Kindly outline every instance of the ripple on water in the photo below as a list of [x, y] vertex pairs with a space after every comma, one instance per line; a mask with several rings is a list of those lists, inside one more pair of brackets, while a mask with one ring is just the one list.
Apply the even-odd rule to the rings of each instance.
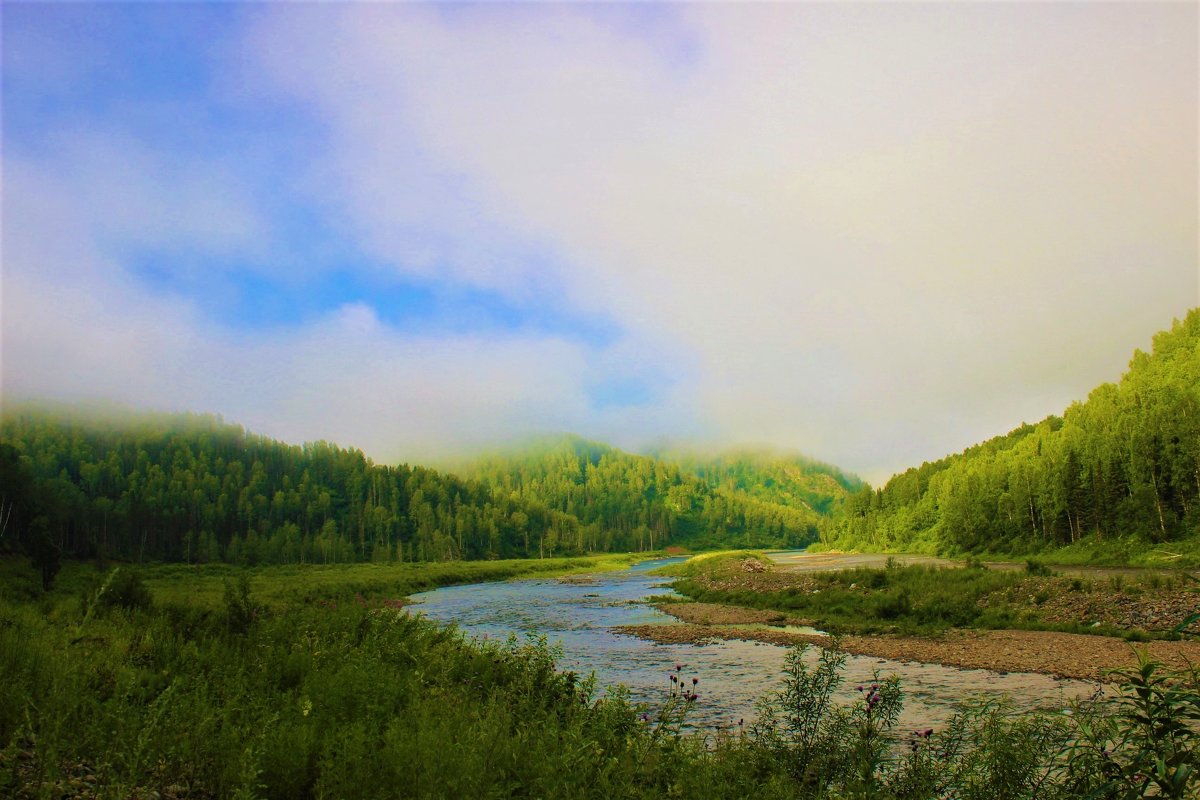
[[[590, 581], [541, 579], [453, 586], [413, 595], [413, 610], [432, 620], [456, 624], [470, 636], [505, 639], [510, 636], [543, 635], [563, 648], [559, 668], [585, 674], [594, 672], [601, 687], [625, 684], [633, 700], [657, 706], [665, 700], [671, 684], [669, 677], [680, 664], [685, 681], [697, 678], [700, 698], [689, 717], [695, 727], [729, 726], [752, 718], [758, 699], [779, 691], [787, 648], [758, 642], [727, 640], [698, 644], [658, 644], [612, 632], [615, 626], [675, 623], [674, 618], [637, 601], [671, 592], [664, 587], [671, 579], [648, 574], [652, 569], [680, 558], [645, 562], [625, 571], [598, 574]], [[1092, 695], [1096, 685], [1031, 673], [1000, 673], [850, 655], [839, 698], [846, 702], [858, 698], [853, 686], [870, 682], [877, 671], [880, 677], [899, 674], [906, 699], [900, 726], [917, 728], [944, 724], [958, 701], [994, 699], [1007, 694], [1021, 707], [1064, 708], [1074, 699]], [[812, 648], [805, 657], [814, 664], [820, 651]]]

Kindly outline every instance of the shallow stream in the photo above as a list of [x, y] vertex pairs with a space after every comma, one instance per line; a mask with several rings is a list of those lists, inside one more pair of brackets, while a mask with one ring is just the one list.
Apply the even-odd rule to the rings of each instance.
[[[749, 724], [759, 699], [780, 690], [786, 648], [757, 642], [723, 641], [706, 644], [658, 644], [613, 632], [614, 626], [673, 623], [675, 619], [640, 602], [650, 596], [669, 594], [670, 578], [650, 574], [655, 568], [681, 559], [647, 561], [626, 570], [564, 579], [539, 579], [453, 586], [413, 595], [413, 610], [432, 620], [454, 624], [473, 637], [496, 639], [542, 635], [562, 648], [559, 667], [586, 675], [595, 672], [600, 688], [624, 683], [634, 701], [657, 707], [665, 701], [676, 665], [683, 665], [683, 678], [689, 685], [695, 676], [700, 697], [688, 719], [699, 729], [735, 726], [743, 719]], [[900, 676], [905, 695], [904, 728], [937, 727], [949, 718], [957, 701], [1010, 696], [1020, 707], [1066, 709], [1072, 698], [1090, 696], [1097, 685], [1030, 673], [1000, 673], [850, 655], [840, 695], [845, 702], [859, 697], [854, 687], [871, 681], [874, 674]], [[815, 661], [819, 651], [812, 649], [807, 658]]]

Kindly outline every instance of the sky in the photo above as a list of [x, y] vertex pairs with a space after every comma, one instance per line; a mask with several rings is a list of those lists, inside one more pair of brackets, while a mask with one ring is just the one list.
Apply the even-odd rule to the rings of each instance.
[[211, 412], [290, 443], [323, 439], [362, 449], [378, 461], [432, 462], [540, 434], [567, 431], [632, 449], [665, 442], [795, 449], [880, 483], [893, 473], [1063, 410], [1124, 370], [1133, 351], [1200, 302], [1197, 187], [1198, 9], [1196, 3], [660, 4], [3, 4], [1, 399], [104, 402], [149, 409]]

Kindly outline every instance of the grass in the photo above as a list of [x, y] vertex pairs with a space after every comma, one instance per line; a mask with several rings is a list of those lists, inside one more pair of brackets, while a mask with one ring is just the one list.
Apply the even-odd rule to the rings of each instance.
[[1196, 675], [1163, 676], [1152, 664], [1130, 677], [1127, 709], [1081, 708], [1074, 717], [1017, 714], [1010, 708], [965, 709], [944, 731], [895, 731], [902, 695], [898, 681], [882, 679], [850, 704], [832, 702], [830, 689], [840, 681], [841, 656], [829, 651], [815, 668], [794, 652], [779, 694], [764, 704], [762, 717], [738, 732], [706, 738], [682, 734], [692, 699], [676, 692], [654, 708], [633, 708], [619, 691], [597, 700], [591, 680], [555, 670], [555, 652], [540, 640], [478, 643], [392, 607], [395, 594], [436, 583], [596, 567], [595, 561], [553, 564], [425, 565], [416, 569], [306, 568], [220, 571], [157, 567], [103, 574], [86, 565], [68, 565], [51, 592], [21, 563], [4, 563], [0, 608], [0, 796], [19, 798], [326, 798], [554, 797], [559, 798], [782, 798], [873, 797], [912, 800], [950, 795], [971, 800], [1000, 797], [1058, 800], [1083, 796], [1127, 796], [1152, 771], [1157, 786], [1180, 787], [1173, 797], [1191, 797], [1197, 783], [1196, 734], [1185, 721], [1200, 714]]
[[[1041, 561], [1029, 559], [1024, 570], [991, 570], [972, 559], [966, 568], [891, 565], [883, 569], [861, 568], [818, 573], [792, 573], [775, 569], [762, 554], [751, 551], [731, 551], [671, 566], [666, 572], [679, 578], [672, 588], [691, 600], [776, 611], [805, 619], [823, 630], [848, 634], [895, 633], [932, 636], [951, 628], [1052, 630], [1119, 636], [1136, 641], [1178, 637], [1166, 626], [1161, 630], [1124, 629], [1114, 623], [1063, 619], [1044, 614], [1046, 604], [1062, 593], [1085, 590], [1085, 581], [1059, 579]], [[1191, 586], [1175, 575], [1151, 573], [1136, 579], [1115, 575], [1100, 589], [1133, 597], [1165, 590], [1179, 591]], [[761, 563], [763, 571], [746, 571], [746, 563]], [[1095, 581], [1087, 580], [1086, 590], [1097, 591]]]
[[[1200, 569], [1200, 535], [1158, 545], [1140, 537], [1107, 536], [1102, 539], [1090, 534], [1069, 545], [1058, 547], [1027, 547], [1023, 544], [1010, 550], [960, 552], [947, 551], [931, 539], [908, 543], [902, 550], [868, 548], [865, 552], [878, 552], [899, 555], [912, 555], [917, 554], [961, 559], [974, 558], [984, 561], [1022, 563], [1031, 558], [1041, 561], [1049, 565], [1065, 567], [1126, 567], [1164, 569]], [[808, 552], [839, 552], [838, 548], [820, 543], [808, 546]]]
[[511, 795], [517, 786], [535, 797], [658, 796], [662, 776], [640, 766], [652, 742], [636, 733], [646, 726], [622, 699], [595, 700], [589, 682], [554, 670], [555, 653], [542, 642], [470, 643], [453, 630], [410, 617], [394, 606], [397, 597], [436, 585], [620, 568], [634, 556], [516, 562], [245, 569], [156, 566], [134, 571], [128, 564], [103, 574], [87, 564], [66, 564], [53, 591], [42, 594], [39, 577], [21, 561], [4, 561], [0, 611], [0, 797], [56, 797], [90, 793], [103, 797], [478, 797]]
[[751, 558], [765, 562], [766, 556], [764, 551], [752, 550], [717, 550], [697, 554], [684, 561], [668, 564], [655, 569], [653, 574], [674, 577], [692, 577], [709, 574], [716, 564], [717, 569], [736, 560]]
[[984, 552], [972, 554], [982, 560], [1008, 562], [1023, 562], [1031, 556], [1051, 565], [1085, 567], [1131, 567], [1161, 569], [1200, 569], [1200, 536], [1162, 544], [1153, 544], [1137, 537], [1113, 537], [1097, 538], [1094, 534], [1082, 537], [1079, 541], [1066, 546], [1022, 554]]
[[[399, 599], [414, 593], [447, 585], [618, 570], [649, 557], [645, 554], [610, 554], [588, 557], [382, 564], [287, 565], [251, 567], [222, 564], [97, 565], [87, 562], [66, 562], [56, 580], [56, 594], [79, 594], [95, 590], [107, 572], [115, 567], [138, 572], [157, 602], [213, 609], [221, 604], [226, 584], [246, 576], [252, 580], [257, 601], [270, 608], [280, 608], [299, 603], [346, 600], [361, 596], [369, 600]], [[41, 596], [41, 584], [24, 559], [0, 559], [0, 594], [13, 599], [34, 599]]]

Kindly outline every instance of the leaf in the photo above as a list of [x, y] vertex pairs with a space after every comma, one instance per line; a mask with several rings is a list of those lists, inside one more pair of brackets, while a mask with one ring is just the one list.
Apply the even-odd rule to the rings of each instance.
[[[1183, 633], [1185, 629], [1194, 623], [1200, 622], [1200, 612], [1197, 612], [1184, 619], [1181, 623], [1172, 629], [1172, 632], [1177, 633]], [[1193, 580], [1198, 580], [1194, 576], [1186, 575]]]

